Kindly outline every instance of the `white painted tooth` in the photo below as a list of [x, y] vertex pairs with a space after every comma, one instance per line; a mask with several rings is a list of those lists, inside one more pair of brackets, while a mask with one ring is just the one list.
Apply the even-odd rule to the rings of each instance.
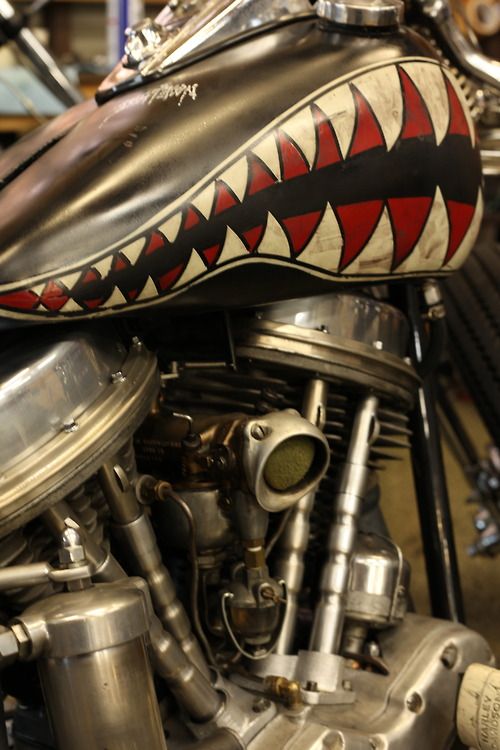
[[252, 152], [261, 159], [277, 179], [281, 179], [281, 169], [278, 149], [274, 135], [269, 135], [252, 148]]
[[58, 312], [64, 312], [62, 313], [71, 312], [82, 312], [83, 308], [76, 301], [71, 298], [69, 298], [67, 302], [60, 308]]
[[448, 263], [442, 269], [446, 271], [453, 271], [459, 268], [467, 258], [472, 248], [476, 241], [479, 231], [483, 215], [484, 205], [482, 190], [480, 188], [476, 204], [476, 208], [470, 225], [460, 245], [455, 253]]
[[207, 269], [197, 252], [193, 249], [189, 260], [185, 269], [180, 277], [171, 288], [174, 289], [179, 286], [184, 285], [199, 276], [206, 273]]
[[394, 240], [392, 228], [387, 207], [385, 207], [382, 213], [380, 220], [369, 241], [358, 256], [348, 268], [346, 273], [351, 273], [363, 275], [370, 274], [389, 274], [391, 271], [393, 256], [394, 244]]
[[338, 139], [343, 158], [346, 158], [352, 140], [356, 118], [356, 112], [355, 103], [350, 88], [347, 84], [343, 84], [317, 99], [316, 103], [331, 121]]
[[245, 195], [248, 179], [248, 163], [246, 157], [242, 157], [234, 164], [226, 170], [220, 175], [220, 179], [224, 181], [231, 189], [241, 202], [243, 200]]
[[113, 259], [113, 255], [111, 254], [101, 260], [93, 264], [93, 268], [95, 268], [100, 274], [102, 279], [106, 278], [109, 273]]
[[450, 229], [447, 210], [440, 188], [437, 187], [430, 213], [421, 236], [414, 248], [406, 260], [398, 266], [395, 273], [398, 275], [408, 273], [423, 271], [435, 271], [440, 269], [448, 247]]
[[215, 183], [211, 182], [196, 198], [191, 201], [192, 205], [197, 208], [206, 219], [210, 218], [215, 192]]
[[117, 286], [116, 285], [114, 289], [108, 300], [106, 301], [104, 306], [107, 308], [129, 304], [128, 302]]
[[158, 292], [155, 284], [149, 275], [146, 283], [140, 294], [137, 296], [136, 301], [140, 301], [149, 299], [154, 298], [158, 296]]
[[47, 283], [50, 283], [47, 281], [41, 284], [37, 285], [35, 285], [30, 287], [31, 291], [38, 296], [41, 296], [43, 292], [46, 287]]
[[449, 103], [441, 66], [437, 64], [424, 62], [411, 62], [402, 64], [403, 68], [412, 80], [423, 99], [429, 112], [435, 132], [437, 145], [440, 145], [447, 133], [450, 115], [449, 108]]
[[403, 124], [403, 101], [398, 72], [394, 65], [384, 67], [368, 72], [356, 78], [353, 82], [368, 102], [373, 111], [382, 130], [388, 151], [392, 148], [400, 135]]
[[465, 99], [464, 94], [455, 76], [452, 71], [445, 68], [443, 68], [443, 72], [453, 87], [460, 101], [462, 102], [464, 109], [471, 139], [473, 146], [476, 144], [476, 131], [470, 109]]
[[284, 231], [279, 223], [272, 214], [268, 212], [266, 228], [261, 242], [258, 248], [258, 255], [269, 254], [275, 256], [281, 256], [289, 259], [291, 257], [289, 241]]
[[292, 138], [301, 150], [309, 163], [311, 168], [314, 162], [316, 151], [316, 139], [315, 124], [310, 107], [306, 107], [292, 117], [281, 125], [281, 129]]
[[68, 274], [60, 278], [61, 281], [68, 290], [71, 290], [77, 282], [82, 276], [82, 270], [72, 274]]
[[177, 236], [181, 226], [182, 218], [182, 213], [178, 211], [175, 215], [159, 226], [159, 231], [166, 237], [169, 242], [173, 243]]
[[242, 256], [248, 256], [248, 252], [244, 244], [231, 228], [228, 225], [226, 232], [225, 242], [221, 253], [217, 262], [217, 266], [227, 261], [230, 261]]
[[120, 250], [120, 253], [124, 255], [129, 261], [134, 266], [140, 254], [144, 247], [146, 241], [144, 236], [125, 247]]
[[331, 204], [327, 204], [326, 210], [318, 227], [314, 235], [309, 242], [306, 248], [298, 257], [298, 262], [307, 264], [333, 272], [337, 271], [341, 259], [343, 244], [343, 237], [336, 217], [330, 205]]

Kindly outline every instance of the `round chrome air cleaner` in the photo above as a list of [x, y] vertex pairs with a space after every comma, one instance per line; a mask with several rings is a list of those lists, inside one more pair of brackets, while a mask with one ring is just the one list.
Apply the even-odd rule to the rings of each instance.
[[407, 321], [399, 310], [372, 298], [349, 294], [331, 294], [312, 298], [286, 301], [261, 309], [252, 320], [246, 320], [236, 337], [237, 356], [278, 366], [288, 366], [344, 383], [359, 385], [407, 406], [412, 405], [419, 380], [417, 374], [406, 358], [409, 332]]
[[81, 331], [73, 331], [41, 339], [39, 334], [24, 337], [22, 351], [19, 343], [3, 352], [0, 370], [0, 537], [22, 525], [62, 498], [88, 478], [102, 462], [127, 441], [145, 417], [158, 390], [159, 380], [156, 358], [139, 343], [134, 344], [129, 351], [112, 336]]

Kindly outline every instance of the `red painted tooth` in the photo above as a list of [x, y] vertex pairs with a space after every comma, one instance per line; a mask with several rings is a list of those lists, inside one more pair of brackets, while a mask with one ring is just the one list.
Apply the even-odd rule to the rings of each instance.
[[0, 305], [14, 309], [31, 310], [38, 306], [40, 300], [37, 294], [29, 290], [17, 291], [1, 295], [0, 296]]
[[423, 231], [432, 206], [432, 198], [428, 197], [412, 198], [394, 198], [387, 201], [393, 231], [394, 243], [394, 251], [393, 268], [395, 268], [409, 256], [415, 246]]
[[91, 268], [92, 269], [88, 270], [82, 280], [82, 283], [86, 284], [91, 283], [97, 281], [101, 279], [101, 275], [95, 269]]
[[357, 89], [353, 85], [352, 89], [357, 111], [355, 130], [349, 153], [351, 157], [363, 152], [385, 145], [385, 141], [381, 130], [377, 120], [366, 100]]
[[130, 267], [131, 265], [127, 258], [121, 253], [118, 253], [114, 258], [112, 262], [111, 270], [114, 272], [118, 272], [126, 269]]
[[216, 188], [216, 193], [215, 204], [213, 213], [216, 215], [236, 205], [239, 205], [239, 201], [229, 188], [227, 187], [225, 183], [221, 181], [217, 181]]
[[189, 206], [186, 213], [184, 223], [183, 229], [186, 231], [190, 229], [199, 224], [200, 220], [200, 216], [198, 212], [191, 206]]
[[253, 155], [249, 155], [248, 159], [249, 171], [249, 180], [247, 194], [250, 196], [277, 183], [277, 179], [275, 176], [259, 158]]
[[221, 250], [221, 244], [216, 244], [202, 251], [202, 253], [209, 267], [211, 267], [217, 260], [220, 254]]
[[256, 248], [260, 242], [264, 233], [264, 225], [260, 225], [253, 228], [242, 233], [243, 238], [248, 250], [250, 253], [254, 252]]
[[299, 176], [304, 175], [309, 173], [309, 167], [304, 157], [298, 147], [280, 130], [278, 139], [280, 149], [282, 165], [282, 176], [284, 180], [292, 179]]
[[84, 300], [84, 302], [85, 306], [90, 309], [94, 309], [102, 305], [104, 301], [104, 298], [96, 298], [98, 299]]
[[472, 221], [476, 206], [450, 200], [446, 204], [450, 226], [450, 236], [447, 251], [444, 262], [445, 265], [454, 255], [458, 249]]
[[312, 103], [311, 109], [315, 123], [317, 135], [317, 152], [314, 168], [319, 169], [341, 161], [342, 157], [337, 138], [334, 130], [329, 119], [323, 111], [316, 105]]
[[408, 139], [417, 137], [430, 136], [434, 135], [434, 131], [429, 113], [423, 99], [415, 85], [405, 71], [398, 67], [401, 84], [404, 104], [404, 122], [401, 134], [401, 139]]
[[159, 249], [164, 247], [166, 242], [165, 238], [160, 232], [156, 231], [152, 233], [152, 234], [145, 250], [145, 255], [150, 255]]
[[59, 311], [64, 305], [68, 301], [69, 297], [61, 286], [57, 283], [53, 281], [49, 281], [46, 285], [40, 297], [40, 300], [44, 307], [50, 311]]
[[448, 135], [461, 135], [470, 137], [470, 132], [465, 113], [463, 107], [451, 82], [445, 77], [445, 80], [450, 107], [450, 121], [448, 131]]
[[157, 284], [162, 292], [169, 288], [177, 281], [184, 270], [186, 264], [180, 264], [175, 267], [166, 273], [161, 276], [157, 279]]
[[308, 243], [317, 228], [322, 216], [321, 210], [281, 220], [284, 226], [288, 235], [292, 249], [295, 255], [299, 255]]
[[335, 210], [340, 223], [344, 240], [344, 245], [339, 270], [343, 271], [359, 254], [370, 238], [380, 219], [384, 205], [382, 200], [375, 200], [336, 207]]

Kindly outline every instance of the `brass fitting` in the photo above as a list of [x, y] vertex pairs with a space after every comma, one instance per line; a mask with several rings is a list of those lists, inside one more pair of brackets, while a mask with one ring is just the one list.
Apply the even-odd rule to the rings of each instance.
[[303, 706], [300, 683], [296, 681], [292, 681], [280, 676], [267, 676], [264, 681], [264, 686], [267, 693], [271, 696], [279, 700], [289, 709], [295, 711], [300, 710]]

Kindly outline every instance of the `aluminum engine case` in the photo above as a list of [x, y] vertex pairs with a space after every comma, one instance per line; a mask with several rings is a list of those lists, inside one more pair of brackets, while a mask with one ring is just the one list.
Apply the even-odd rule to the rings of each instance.
[[346, 669], [345, 677], [351, 684], [356, 696], [355, 702], [347, 705], [324, 705], [304, 709], [301, 713], [281, 712], [248, 744], [248, 750], [266, 750], [270, 748], [292, 750], [419, 750], [425, 747], [434, 750], [448, 750], [455, 739], [455, 714], [456, 700], [462, 676], [469, 664], [475, 662], [494, 663], [490, 648], [481, 636], [462, 625], [410, 614], [402, 625], [382, 633], [379, 640], [384, 660], [391, 671], [388, 676], [358, 670]]

